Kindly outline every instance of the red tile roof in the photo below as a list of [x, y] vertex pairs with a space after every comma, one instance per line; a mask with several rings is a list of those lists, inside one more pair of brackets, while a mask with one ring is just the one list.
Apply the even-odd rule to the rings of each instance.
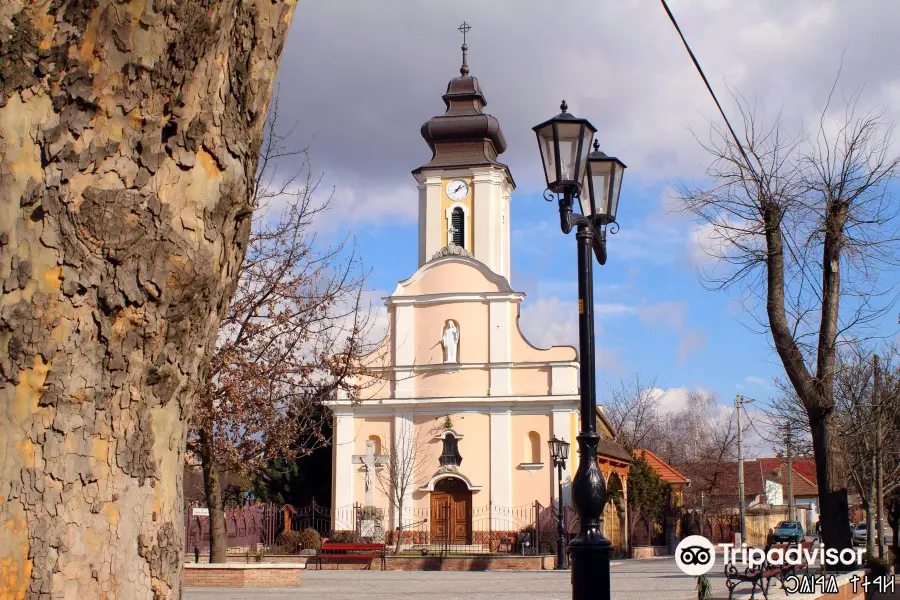
[[[724, 462], [722, 463], [694, 463], [684, 466], [683, 470], [691, 479], [693, 488], [704, 491], [711, 496], [737, 496], [737, 462]], [[786, 463], [786, 458], [763, 458], [754, 460], [744, 460], [745, 497], [753, 497], [765, 493], [764, 480], [773, 480], [785, 486], [783, 492], [787, 494]], [[797, 467], [797, 461], [804, 465], [812, 459], [795, 459], [793, 480], [794, 496], [814, 496], [818, 493], [815, 481], [811, 481]]]
[[673, 467], [664, 461], [650, 450], [642, 449], [635, 449], [633, 452], [634, 457], [642, 457], [663, 481], [670, 483], [688, 483], [689, 479]]
[[815, 461], [813, 457], [805, 457], [801, 458], [795, 458], [793, 461], [794, 470], [800, 474], [814, 485], [817, 485], [817, 479]]
[[[810, 458], [793, 458], [792, 463], [794, 475], [792, 479], [794, 496], [816, 496], [818, 492], [814, 477], [815, 469], [814, 460]], [[772, 458], [761, 458], [757, 459], [765, 476], [776, 480], [784, 486], [784, 493], [787, 494], [787, 459], [783, 457], [776, 457]], [[811, 480], [807, 475], [811, 465], [813, 477]]]

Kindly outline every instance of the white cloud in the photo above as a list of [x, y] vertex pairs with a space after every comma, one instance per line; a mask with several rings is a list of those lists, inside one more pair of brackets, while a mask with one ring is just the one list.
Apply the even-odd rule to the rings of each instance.
[[349, 224], [363, 225], [367, 224], [380, 225], [387, 223], [408, 223], [415, 222], [418, 212], [418, 193], [415, 181], [405, 184], [375, 180], [371, 183], [362, 182], [351, 174], [339, 174], [326, 174], [320, 187], [321, 190], [333, 191], [329, 203], [329, 209], [317, 219], [316, 226], [320, 229], [343, 227]]
[[[409, 171], [428, 161], [430, 152], [418, 133], [421, 123], [444, 110], [440, 97], [449, 79], [458, 73], [460, 40], [454, 24], [477, 14], [468, 38], [470, 68], [480, 81], [489, 102], [488, 111], [499, 118], [510, 147], [500, 160], [509, 164], [521, 190], [542, 188], [542, 172], [530, 127], [555, 113], [563, 95], [575, 114], [593, 119], [603, 150], [618, 155], [629, 167], [629, 183], [700, 174], [709, 161], [688, 128], [705, 135], [708, 119], [718, 120], [714, 105], [658, 2], [631, 1], [598, 3], [574, 0], [561, 11], [557, 5], [536, 0], [458, 1], [450, 6], [425, 0], [396, 0], [388, 11], [376, 3], [345, 1], [300, 4], [279, 70], [285, 122], [299, 121], [303, 133], [315, 133], [314, 154], [326, 172], [354, 172], [362, 186], [379, 180], [390, 190], [409, 180]], [[889, 104], [893, 121], [900, 103], [889, 103], [900, 81], [894, 62], [897, 46], [894, 28], [900, 17], [900, 3], [867, 0], [823, 3], [817, 0], [726, 2], [718, 0], [681, 0], [671, 7], [730, 115], [735, 115], [725, 84], [755, 100], [766, 115], [782, 109], [786, 118], [809, 119], [823, 103], [845, 51], [841, 90], [852, 90], [866, 82], [865, 103]], [[567, 31], [549, 44], [547, 32]]]
[[680, 411], [687, 407], [690, 390], [686, 387], [664, 389], [656, 388], [652, 391], [660, 395], [660, 402], [659, 406], [660, 410], [663, 414], [672, 414]]
[[[555, 296], [549, 296], [526, 301], [522, 307], [519, 321], [522, 332], [531, 344], [539, 348], [548, 348], [555, 345], [566, 345], [578, 348], [578, 317], [576, 302], [563, 300]], [[595, 343], [596, 366], [600, 369], [607, 369], [620, 376], [627, 371], [626, 367], [618, 358], [617, 349], [602, 345], [602, 338]], [[599, 326], [595, 328], [598, 335], [602, 336], [602, 330]]]
[[578, 346], [578, 320], [576, 303], [572, 301], [566, 301], [554, 296], [544, 298], [532, 299], [523, 303], [519, 321], [521, 330], [531, 344], [539, 348], [548, 348], [555, 345], [563, 345]]
[[[623, 317], [635, 316], [647, 327], [661, 326], [678, 336], [676, 356], [679, 364], [683, 363], [706, 345], [708, 336], [705, 331], [686, 325], [687, 303], [670, 301], [651, 304], [595, 303], [595, 329], [601, 340], [604, 322]], [[522, 305], [520, 325], [527, 338], [537, 347], [548, 347], [552, 345], [578, 345], [578, 331], [577, 306], [575, 300], [563, 300], [557, 295], [543, 295], [538, 298], [530, 299]], [[622, 372], [623, 365], [616, 356], [615, 349], [604, 346], [598, 342], [596, 351], [599, 365], [607, 366], [616, 372]]]
[[638, 306], [638, 315], [641, 321], [647, 326], [660, 325], [670, 330], [680, 338], [677, 351], [677, 359], [679, 364], [683, 363], [695, 353], [706, 345], [708, 336], [704, 330], [689, 327], [686, 323], [687, 303], [670, 301], [647, 305]]
[[624, 304], [614, 303], [595, 303], [595, 318], [600, 319], [614, 317], [622, 315], [637, 314], [639, 309], [637, 307]]

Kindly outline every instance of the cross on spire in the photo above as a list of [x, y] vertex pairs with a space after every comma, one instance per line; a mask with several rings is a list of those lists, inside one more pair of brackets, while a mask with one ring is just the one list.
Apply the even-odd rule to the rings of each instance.
[[464, 37], [463, 43], [465, 44], [466, 42], [466, 33], [471, 29], [471, 25], [464, 21], [462, 25], [457, 29], [462, 32]]
[[460, 74], [464, 77], [468, 76], [469, 70], [467, 63], [467, 51], [466, 36], [467, 32], [471, 29], [471, 25], [464, 21], [461, 26], [458, 27], [458, 31], [460, 31], [463, 35], [463, 43], [461, 49], [462, 49], [463, 59], [462, 65], [460, 69]]

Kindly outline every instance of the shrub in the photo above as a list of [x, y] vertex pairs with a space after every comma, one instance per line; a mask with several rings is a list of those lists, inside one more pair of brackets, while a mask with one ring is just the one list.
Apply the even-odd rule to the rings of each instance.
[[284, 531], [279, 536], [277, 549], [274, 551], [279, 554], [291, 554], [296, 552], [301, 548], [300, 536], [301, 532], [297, 531]]
[[285, 531], [278, 537], [278, 547], [276, 552], [280, 554], [291, 554], [303, 550], [318, 550], [321, 546], [321, 540], [320, 536], [316, 530], [312, 528], [307, 528], [301, 531]]
[[355, 531], [347, 530], [333, 531], [328, 537], [328, 542], [337, 543], [358, 543], [362, 541]]
[[300, 548], [308, 550], [318, 550], [321, 546], [321, 537], [315, 529], [311, 528], [306, 528], [300, 532], [299, 537]]

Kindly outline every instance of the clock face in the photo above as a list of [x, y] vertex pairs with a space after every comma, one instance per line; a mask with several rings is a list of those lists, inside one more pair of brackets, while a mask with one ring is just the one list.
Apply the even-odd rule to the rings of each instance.
[[467, 196], [469, 191], [469, 185], [466, 181], [459, 179], [455, 179], [448, 183], [446, 189], [447, 196], [452, 200], [456, 201], [461, 200]]

